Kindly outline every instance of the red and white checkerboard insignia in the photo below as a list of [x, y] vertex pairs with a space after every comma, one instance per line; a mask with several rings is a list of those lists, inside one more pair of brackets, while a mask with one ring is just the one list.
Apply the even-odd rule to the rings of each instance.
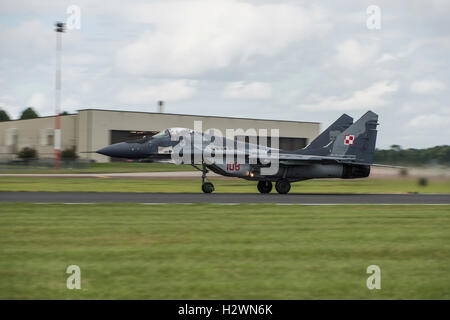
[[345, 137], [344, 144], [347, 145], [353, 145], [354, 143], [354, 135], [345, 135]]

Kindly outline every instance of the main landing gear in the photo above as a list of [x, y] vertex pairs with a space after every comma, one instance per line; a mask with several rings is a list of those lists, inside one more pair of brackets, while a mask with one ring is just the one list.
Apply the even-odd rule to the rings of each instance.
[[290, 191], [291, 187], [290, 182], [287, 180], [279, 180], [278, 182], [277, 180], [275, 187], [278, 193], [281, 194], [286, 194]]
[[[290, 190], [291, 186], [289, 181], [287, 180], [280, 180], [276, 182], [275, 187], [275, 188], [279, 194], [287, 194]], [[261, 193], [270, 193], [272, 189], [272, 182], [268, 181], [259, 181], [257, 185], [258, 191]]]
[[268, 181], [259, 181], [257, 185], [258, 191], [261, 193], [270, 193], [272, 189], [272, 182]]

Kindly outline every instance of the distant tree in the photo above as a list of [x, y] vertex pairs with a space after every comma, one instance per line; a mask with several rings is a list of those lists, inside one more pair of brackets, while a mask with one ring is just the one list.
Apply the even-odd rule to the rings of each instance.
[[401, 147], [397, 145], [392, 145], [389, 150], [382, 150], [376, 149], [374, 155], [374, 162], [377, 163], [405, 165], [416, 165], [420, 166], [425, 165], [431, 165], [436, 164], [450, 166], [450, 146], [446, 145], [423, 149], [416, 149], [412, 148], [408, 149], [401, 149]]
[[10, 119], [9, 115], [2, 109], [0, 109], [0, 122], [3, 121], [9, 121]]
[[18, 153], [18, 157], [26, 161], [37, 159], [38, 157], [37, 151], [34, 149], [29, 147], [25, 147]]
[[66, 111], [62, 111], [64, 112], [60, 113], [60, 115], [68, 115], [70, 114]]
[[30, 119], [37, 118], [39, 117], [37, 113], [30, 107], [29, 107], [23, 111], [21, 116], [20, 119]]
[[66, 160], [74, 160], [78, 158], [78, 154], [77, 156], [74, 146], [73, 148], [69, 148], [65, 149], [61, 152], [61, 159]]
[[395, 145], [391, 145], [390, 148], [392, 150], [397, 151], [401, 151], [402, 149], [400, 145], [393, 144]]

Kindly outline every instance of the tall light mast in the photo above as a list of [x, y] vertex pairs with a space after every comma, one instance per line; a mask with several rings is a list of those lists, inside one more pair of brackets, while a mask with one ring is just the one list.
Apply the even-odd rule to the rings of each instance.
[[55, 86], [55, 114], [56, 112], [55, 121], [54, 144], [54, 168], [59, 170], [60, 162], [61, 140], [61, 124], [60, 120], [61, 106], [61, 63], [62, 41], [62, 34], [65, 30], [65, 24], [61, 22], [55, 22], [56, 40], [56, 63]]

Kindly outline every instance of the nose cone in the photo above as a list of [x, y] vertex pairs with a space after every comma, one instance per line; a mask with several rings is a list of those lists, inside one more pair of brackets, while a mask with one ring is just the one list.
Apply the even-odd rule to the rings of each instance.
[[123, 142], [121, 143], [117, 143], [100, 149], [95, 152], [97, 153], [111, 157], [128, 158], [130, 155], [130, 149], [127, 143]]

